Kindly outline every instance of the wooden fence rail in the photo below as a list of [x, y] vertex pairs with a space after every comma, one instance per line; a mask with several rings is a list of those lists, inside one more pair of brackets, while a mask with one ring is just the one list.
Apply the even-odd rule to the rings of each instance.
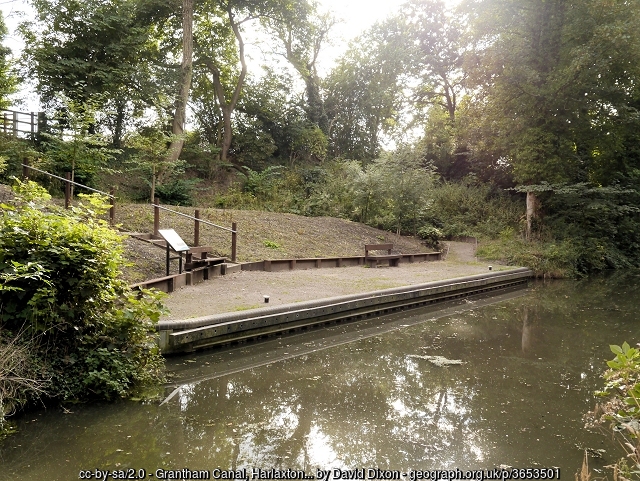
[[154, 236], [159, 237], [160, 217], [160, 210], [162, 210], [184, 217], [194, 220], [194, 246], [198, 246], [200, 237], [200, 223], [231, 232], [231, 261], [235, 263], [237, 254], [237, 223], [233, 222], [231, 228], [218, 225], [200, 218], [200, 212], [197, 208], [194, 213], [196, 215], [192, 216], [176, 211], [160, 205], [157, 196], [152, 206], [154, 210]]
[[80, 183], [71, 180], [71, 173], [67, 172], [65, 177], [58, 176], [54, 174], [45, 171], [23, 163], [22, 165], [23, 171], [23, 178], [28, 178], [28, 171], [32, 170], [48, 176], [65, 182], [65, 208], [68, 209], [71, 203], [71, 191], [70, 186], [73, 185], [81, 187], [90, 191], [104, 195], [110, 198], [111, 203], [110, 214], [110, 224], [115, 225], [115, 188], [111, 188], [111, 192], [109, 193], [95, 189]]
[[25, 136], [33, 139], [40, 130], [39, 126], [45, 121], [45, 114], [42, 112], [23, 112], [12, 110], [4, 110], [0, 112], [2, 124], [2, 131], [5, 135], [9, 135], [13, 137], [17, 137], [21, 134], [26, 134]]

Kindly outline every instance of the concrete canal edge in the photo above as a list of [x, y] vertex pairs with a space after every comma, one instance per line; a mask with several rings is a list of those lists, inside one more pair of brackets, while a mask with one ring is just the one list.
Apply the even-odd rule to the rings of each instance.
[[387, 314], [400, 310], [428, 305], [521, 285], [526, 285], [534, 273], [525, 267], [510, 270], [493, 272], [365, 293], [321, 299], [285, 305], [178, 320], [160, 321], [157, 326], [160, 350], [165, 354], [185, 352], [288, 332], [340, 321], [349, 321]]

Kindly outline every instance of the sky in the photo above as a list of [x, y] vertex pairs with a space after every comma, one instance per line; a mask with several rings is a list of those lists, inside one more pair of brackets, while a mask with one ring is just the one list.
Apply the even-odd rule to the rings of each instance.
[[399, 12], [403, 1], [393, 0], [318, 0], [325, 10], [332, 11], [341, 22], [335, 28], [335, 44], [327, 48], [322, 54], [321, 61], [328, 57], [330, 63], [346, 50], [348, 42], [362, 33], [377, 22], [382, 20]]
[[[336, 59], [346, 50], [349, 41], [355, 38], [375, 23], [398, 12], [404, 0], [319, 0], [322, 9], [332, 11], [341, 22], [335, 28], [332, 35], [332, 42], [324, 48], [320, 55], [319, 62], [319, 68], [321, 75], [326, 74], [331, 68]], [[18, 56], [22, 46], [22, 42], [15, 30], [18, 24], [22, 21], [28, 20], [33, 16], [33, 12], [27, 0], [0, 0], [0, 7], [9, 31], [5, 44], [12, 49], [14, 56]], [[27, 91], [20, 95], [26, 98], [26, 103], [20, 108], [28, 111], [39, 111], [38, 99]], [[447, 3], [455, 4], [459, 0], [446, 0]]]

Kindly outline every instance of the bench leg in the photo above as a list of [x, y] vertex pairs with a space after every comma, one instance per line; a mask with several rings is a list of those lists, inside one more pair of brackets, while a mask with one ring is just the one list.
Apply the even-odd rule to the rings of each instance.
[[394, 259], [390, 260], [390, 263], [391, 267], [399, 267], [399, 265], [400, 259], [398, 258], [396, 259]]

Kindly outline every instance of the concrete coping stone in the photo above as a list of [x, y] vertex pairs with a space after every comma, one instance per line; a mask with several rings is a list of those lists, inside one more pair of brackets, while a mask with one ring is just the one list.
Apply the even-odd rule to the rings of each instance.
[[453, 286], [467, 282], [497, 279], [505, 277], [512, 277], [527, 278], [533, 276], [533, 272], [527, 268], [516, 268], [503, 271], [499, 271], [436, 281], [420, 284], [404, 286], [375, 291], [312, 300], [275, 306], [258, 308], [245, 311], [223, 313], [180, 320], [169, 320], [159, 321], [157, 325], [157, 331], [191, 329], [234, 321], [264, 316], [273, 315], [342, 303], [351, 301], [428, 289], [446, 286]]

